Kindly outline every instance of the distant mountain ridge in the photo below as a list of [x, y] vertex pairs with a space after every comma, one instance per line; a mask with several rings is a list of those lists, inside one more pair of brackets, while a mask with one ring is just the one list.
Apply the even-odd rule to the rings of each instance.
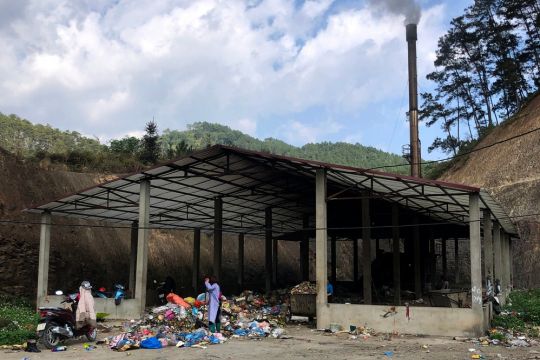
[[[111, 140], [109, 144], [102, 144], [96, 139], [88, 138], [75, 131], [63, 131], [48, 125], [34, 124], [15, 115], [5, 115], [0, 112], [0, 147], [23, 158], [36, 158], [41, 159], [48, 156], [60, 163], [65, 163], [75, 171], [122, 172], [126, 170], [133, 171], [143, 166], [137, 158], [136, 154], [140, 148], [140, 140], [133, 137]], [[274, 137], [261, 140], [224, 125], [205, 122], [197, 122], [187, 126], [187, 130], [177, 130], [165, 129], [159, 137], [158, 142], [161, 149], [160, 161], [183, 155], [186, 151], [200, 149], [217, 144], [229, 145], [246, 149], [319, 161], [365, 168], [370, 168], [407, 163], [401, 156], [383, 151], [372, 147], [342, 142], [332, 142], [310, 143], [298, 148]], [[385, 168], [385, 171], [403, 174], [408, 173], [408, 166], [400, 166], [393, 168]]]
[[[261, 140], [224, 125], [202, 122], [197, 122], [189, 125], [187, 130], [182, 131], [165, 129], [161, 137], [160, 142], [173, 144], [183, 142], [195, 149], [210, 145], [219, 144], [229, 145], [256, 151], [270, 152], [270, 153], [326, 162], [365, 168], [369, 168], [407, 163], [401, 156], [383, 151], [373, 147], [343, 142], [331, 142], [309, 143], [301, 147], [296, 147], [276, 138], [268, 138]], [[385, 171], [397, 172], [403, 174], [408, 173], [408, 166], [400, 166], [393, 168], [386, 168]]]

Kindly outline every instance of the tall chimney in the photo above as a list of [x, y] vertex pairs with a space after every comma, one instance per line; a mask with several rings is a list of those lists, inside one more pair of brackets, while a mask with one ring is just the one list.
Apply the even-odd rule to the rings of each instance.
[[410, 134], [410, 152], [411, 176], [417, 177], [421, 177], [421, 165], [420, 167], [421, 157], [418, 123], [418, 105], [417, 82], [416, 46], [417, 36], [417, 24], [408, 24], [406, 27], [406, 40], [408, 44], [408, 61], [409, 83], [409, 112]]

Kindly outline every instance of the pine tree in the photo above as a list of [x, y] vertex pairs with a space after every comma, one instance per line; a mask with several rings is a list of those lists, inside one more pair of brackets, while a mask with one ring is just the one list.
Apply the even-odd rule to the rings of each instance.
[[152, 120], [146, 124], [145, 129], [146, 132], [142, 140], [142, 147], [140, 157], [141, 161], [146, 164], [156, 164], [159, 158], [160, 150], [158, 143], [159, 136], [157, 124]]

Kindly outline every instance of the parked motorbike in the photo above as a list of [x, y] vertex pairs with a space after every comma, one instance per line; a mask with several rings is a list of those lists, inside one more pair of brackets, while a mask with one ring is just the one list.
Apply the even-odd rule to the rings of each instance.
[[124, 300], [125, 294], [125, 289], [123, 285], [119, 284], [115, 284], [114, 287], [115, 287], [114, 296], [115, 305], [120, 305], [121, 302], [123, 298]]
[[176, 293], [176, 284], [174, 280], [171, 276], [167, 276], [163, 282], [159, 282], [156, 280], [153, 281], [157, 295], [157, 300], [158, 304], [163, 305], [167, 304], [167, 301], [166, 296], [170, 293]]
[[115, 290], [112, 292], [108, 292], [107, 293], [106, 288], [102, 287], [97, 290], [93, 291], [92, 294], [95, 297], [107, 299], [108, 298], [114, 298], [115, 304], [116, 305], [120, 305], [123, 298], [124, 300], [125, 296], [125, 289], [123, 285], [119, 284], [115, 284], [114, 287]]
[[164, 288], [165, 282], [159, 282], [156, 280], [153, 281], [157, 297], [157, 303], [160, 305], [165, 305], [167, 302], [166, 296], [166, 292]]
[[100, 289], [94, 291], [93, 289], [92, 293], [93, 297], [104, 298], [108, 298], [110, 297], [106, 290], [106, 288], [102, 287], [98, 288]]
[[483, 304], [490, 302], [492, 305], [493, 312], [498, 315], [501, 313], [502, 309], [498, 295], [500, 295], [501, 291], [500, 281], [496, 278], [494, 286], [493, 285], [490, 278], [488, 276], [486, 284], [486, 293], [483, 299]]
[[[76, 338], [84, 335], [90, 341], [95, 341], [97, 336], [97, 329], [88, 325], [77, 330], [76, 323], [77, 293], [67, 295], [61, 304], [69, 304], [67, 309], [58, 307], [38, 307], [40, 318], [37, 328], [38, 335], [45, 347], [51, 349], [57, 346], [60, 342], [70, 338]], [[63, 291], [57, 291], [55, 295], [63, 295]]]

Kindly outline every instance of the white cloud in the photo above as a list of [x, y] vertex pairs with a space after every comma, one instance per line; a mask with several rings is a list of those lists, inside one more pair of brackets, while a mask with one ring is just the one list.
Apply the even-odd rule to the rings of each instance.
[[307, 124], [296, 120], [292, 120], [285, 125], [281, 126], [280, 131], [286, 141], [294, 145], [300, 146], [307, 143], [312, 143], [324, 140], [325, 136], [334, 134], [340, 131], [344, 127], [340, 123], [330, 120], [323, 121], [315, 124]]
[[230, 124], [230, 126], [234, 129], [240, 130], [241, 131], [252, 136], [256, 136], [257, 124], [257, 122], [251, 119], [247, 118], [242, 118]]
[[[195, 1], [143, 0], [136, 2], [121, 0], [115, 2], [86, 0], [78, 2], [32, 0], [22, 11], [19, 6], [0, 28], [0, 111], [17, 113], [31, 120], [90, 133], [124, 134], [135, 128], [141, 128], [155, 115], [161, 128], [184, 128], [186, 123], [204, 121], [224, 123], [253, 135], [261, 132], [263, 118], [289, 119], [316, 106], [332, 112], [359, 113], [366, 106], [399, 94], [406, 79], [406, 49], [402, 16], [381, 15], [364, 6], [345, 6], [330, 12], [334, 0], [307, 0], [299, 9], [289, 0], [262, 1], [248, 7], [244, 1], [199, 0]], [[425, 9], [419, 28], [419, 70], [430, 70], [437, 39], [443, 30], [444, 5]], [[324, 121], [314, 126], [295, 121], [290, 128], [295, 133], [293, 142], [320, 140], [343, 129]]]

